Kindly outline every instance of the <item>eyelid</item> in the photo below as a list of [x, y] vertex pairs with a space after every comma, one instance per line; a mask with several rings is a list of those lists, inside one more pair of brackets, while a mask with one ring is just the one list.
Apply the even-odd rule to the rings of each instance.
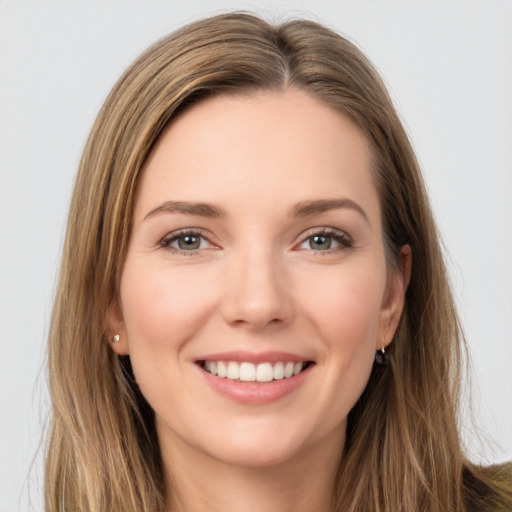
[[181, 237], [188, 235], [196, 236], [202, 238], [207, 241], [210, 246], [208, 249], [219, 249], [218, 245], [212, 241], [212, 237], [211, 233], [201, 228], [186, 227], [188, 228], [182, 228], [168, 233], [158, 241], [157, 246], [173, 253], [188, 255], [194, 255], [205, 250], [205, 249], [183, 250], [170, 246], [173, 242]]
[[325, 226], [323, 227], [318, 227], [310, 228], [304, 232], [299, 237], [299, 242], [293, 247], [297, 248], [310, 238], [316, 235], [323, 235], [331, 237], [341, 245], [341, 248], [332, 248], [322, 251], [312, 249], [308, 249], [314, 252], [327, 254], [348, 248], [353, 247], [353, 241], [352, 237], [342, 230]]

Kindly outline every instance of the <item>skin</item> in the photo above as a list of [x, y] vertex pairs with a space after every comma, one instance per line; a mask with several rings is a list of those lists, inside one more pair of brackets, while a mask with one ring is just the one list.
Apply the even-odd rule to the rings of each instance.
[[[195, 105], [175, 120], [163, 133], [146, 162], [134, 212], [132, 232], [120, 288], [120, 301], [109, 310], [109, 328], [121, 338], [111, 346], [119, 354], [130, 354], [137, 383], [156, 414], [156, 424], [169, 487], [168, 510], [249, 510], [329, 510], [334, 478], [344, 443], [347, 415], [363, 391], [371, 372], [375, 351], [390, 342], [401, 314], [410, 267], [410, 249], [402, 249], [398, 271], [390, 272], [385, 261], [379, 200], [371, 175], [372, 154], [367, 140], [351, 120], [302, 92], [291, 89], [281, 92], [260, 92], [244, 96], [211, 98]], [[237, 403], [211, 388], [196, 360], [202, 355], [235, 350], [256, 353], [278, 351], [291, 352], [314, 362], [299, 387], [277, 400], [260, 405]], [[225, 212], [223, 217], [208, 217], [161, 208], [168, 201], [211, 203]], [[290, 210], [306, 201], [349, 199], [353, 204], [291, 217]], [[183, 228], [203, 237], [197, 250], [179, 249], [185, 240], [174, 235]], [[324, 244], [315, 245], [314, 234], [324, 236]]]

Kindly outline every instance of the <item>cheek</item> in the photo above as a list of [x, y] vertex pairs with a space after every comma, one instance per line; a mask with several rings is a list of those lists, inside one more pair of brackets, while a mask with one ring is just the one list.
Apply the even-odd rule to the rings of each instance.
[[317, 426], [319, 435], [335, 429], [345, 421], [347, 416], [365, 389], [373, 366], [378, 333], [382, 300], [385, 288], [385, 264], [379, 265], [380, 260], [374, 258], [371, 264], [348, 264], [319, 271], [302, 280], [303, 286], [297, 294], [301, 299], [303, 310], [301, 316], [308, 322], [301, 324], [311, 339], [317, 339], [322, 348], [319, 352], [318, 369], [321, 376], [313, 399], [321, 410], [322, 424]]
[[378, 329], [382, 302], [385, 286], [385, 267], [381, 273], [375, 270], [380, 265], [378, 261], [368, 265], [347, 265], [336, 270], [329, 272], [323, 277], [316, 275], [305, 281], [301, 293], [303, 300], [328, 342], [336, 348], [344, 345], [347, 349], [354, 344], [354, 348], [366, 342], [371, 343], [373, 348]]
[[122, 307], [131, 357], [141, 355], [158, 357], [160, 352], [179, 349], [197, 331], [197, 327], [207, 318], [215, 300], [213, 294], [216, 289], [209, 276], [204, 274], [199, 270], [195, 272], [185, 272], [177, 268], [171, 268], [160, 265], [132, 264], [127, 260], [121, 284]]

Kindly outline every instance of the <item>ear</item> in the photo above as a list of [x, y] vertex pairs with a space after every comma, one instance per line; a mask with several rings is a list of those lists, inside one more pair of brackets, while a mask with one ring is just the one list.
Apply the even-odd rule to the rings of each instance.
[[126, 328], [121, 307], [118, 299], [115, 299], [109, 308], [107, 314], [107, 326], [108, 342], [112, 349], [119, 355], [129, 355], [129, 348]]
[[379, 331], [379, 335], [376, 341], [376, 351], [389, 345], [395, 333], [404, 308], [405, 300], [405, 294], [411, 278], [412, 264], [412, 252], [409, 245], [404, 245], [401, 249], [399, 254], [397, 267], [389, 273], [387, 286], [381, 311]]

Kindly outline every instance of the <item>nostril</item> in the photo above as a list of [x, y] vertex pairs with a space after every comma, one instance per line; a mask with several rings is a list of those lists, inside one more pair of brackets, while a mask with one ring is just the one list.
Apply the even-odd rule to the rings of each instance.
[[[223, 299], [222, 312], [225, 319], [230, 325], [258, 329], [269, 326], [275, 327], [289, 323], [293, 315], [292, 302], [287, 290], [281, 281], [283, 276], [275, 275], [275, 264], [269, 264], [265, 270], [258, 271], [258, 267], [262, 265], [260, 261], [251, 266], [246, 262], [245, 271], [240, 275], [236, 285], [227, 286], [226, 293]], [[272, 268], [270, 272], [268, 267]]]

